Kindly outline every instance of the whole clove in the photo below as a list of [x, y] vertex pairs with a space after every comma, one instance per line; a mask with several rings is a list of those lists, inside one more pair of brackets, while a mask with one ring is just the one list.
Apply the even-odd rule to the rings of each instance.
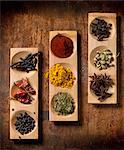
[[114, 84], [113, 80], [110, 78], [111, 77], [105, 74], [103, 75], [104, 74], [98, 75], [95, 74], [95, 72], [93, 76], [89, 76], [91, 79], [90, 84], [90, 88], [93, 93], [97, 96], [98, 96], [98, 100], [103, 101], [112, 96], [112, 95], [113, 94], [108, 92], [109, 88], [113, 86]]
[[99, 18], [95, 18], [92, 22], [90, 26], [91, 30], [91, 34], [95, 36], [96, 37], [98, 41], [102, 41], [108, 38], [109, 38], [110, 34], [111, 34], [110, 30], [112, 29], [112, 24], [110, 23], [108, 23], [104, 20]]
[[32, 53], [28, 54], [25, 58], [20, 58], [20, 61], [15, 63], [10, 66], [12, 69], [17, 69], [19, 71], [24, 71], [28, 73], [31, 71], [36, 70], [38, 70], [36, 68], [37, 62], [37, 58], [39, 54], [40, 53], [35, 53], [33, 54]]

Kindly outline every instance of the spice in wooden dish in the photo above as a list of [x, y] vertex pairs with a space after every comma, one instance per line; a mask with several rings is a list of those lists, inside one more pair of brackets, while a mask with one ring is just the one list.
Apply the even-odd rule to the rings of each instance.
[[25, 80], [23, 77], [22, 79], [15, 82], [14, 83], [16, 86], [24, 90], [28, 93], [32, 95], [35, 95], [36, 93], [36, 92], [32, 86], [31, 85], [27, 77]]
[[71, 72], [71, 69], [67, 68], [60, 64], [56, 64], [50, 68], [49, 73], [48, 71], [45, 75], [46, 78], [49, 78], [51, 84], [55, 85], [53, 86], [58, 86], [64, 88], [72, 88], [73, 84], [75, 83], [73, 82], [77, 79], [74, 77], [72, 70]]
[[73, 52], [73, 41], [69, 38], [61, 34], [57, 34], [51, 41], [51, 50], [55, 56], [62, 58], [66, 58], [70, 56], [71, 56], [71, 55]]
[[112, 63], [114, 59], [113, 56], [112, 52], [108, 49], [107, 49], [102, 52], [100, 52], [98, 51], [94, 59], [94, 61], [95, 67], [99, 69], [99, 70], [106, 69], [110, 67], [114, 66]]
[[19, 71], [23, 71], [29, 73], [30, 71], [37, 70], [36, 68], [37, 62], [37, 58], [39, 54], [40, 53], [36, 53], [34, 54], [31, 53], [29, 54], [24, 58], [20, 58], [20, 60], [18, 62], [14, 63], [10, 66], [12, 69], [15, 69]]
[[32, 96], [28, 94], [25, 90], [19, 89], [14, 93], [13, 94], [13, 98], [10, 99], [15, 100], [16, 100], [24, 104], [31, 104], [32, 100], [33, 100]]
[[58, 92], [57, 94], [53, 96], [52, 103], [52, 107], [55, 112], [57, 112], [58, 115], [68, 115], [73, 113], [75, 108], [74, 103], [74, 101], [72, 97], [69, 93], [63, 92]]
[[17, 100], [22, 103], [25, 104], [31, 104], [31, 103], [33, 99], [34, 98], [30, 95], [35, 95], [36, 93], [36, 92], [32, 86], [31, 85], [27, 77], [25, 80], [23, 77], [22, 79], [15, 82], [14, 83], [15, 87], [16, 85], [16, 89], [14, 90], [12, 94], [13, 98], [10, 99]]
[[91, 34], [95, 36], [96, 36], [98, 41], [102, 41], [108, 38], [109, 38], [110, 34], [111, 34], [110, 30], [112, 29], [112, 24], [111, 23], [107, 23], [104, 19], [96, 18], [92, 21], [92, 22], [90, 26], [91, 30]]
[[114, 83], [113, 80], [110, 78], [111, 77], [105, 74], [105, 75], [100, 74], [102, 75], [96, 75], [95, 72], [93, 76], [91, 76], [89, 77], [93, 80], [89, 81], [91, 82], [90, 84], [90, 88], [93, 93], [97, 96], [98, 96], [98, 100], [103, 101], [112, 96], [112, 95], [113, 94], [108, 92], [109, 88], [113, 86]]
[[23, 113], [20, 112], [16, 118], [16, 121], [14, 125], [15, 125], [16, 130], [22, 134], [22, 135], [27, 134], [33, 130], [36, 125], [35, 124], [35, 120], [26, 112], [21, 112]]

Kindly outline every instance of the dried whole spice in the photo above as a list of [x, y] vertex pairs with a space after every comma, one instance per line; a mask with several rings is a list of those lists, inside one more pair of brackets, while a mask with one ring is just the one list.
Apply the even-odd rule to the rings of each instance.
[[112, 63], [114, 59], [113, 56], [112, 52], [108, 49], [107, 49], [102, 52], [100, 52], [98, 51], [94, 59], [94, 61], [95, 67], [99, 69], [99, 70], [106, 69], [110, 67], [114, 66]]
[[54, 96], [52, 100], [52, 107], [55, 112], [57, 112], [58, 115], [68, 115], [73, 113], [75, 108], [74, 105], [74, 101], [72, 97], [69, 93], [63, 92], [59, 92], [55, 95]]
[[26, 104], [31, 104], [31, 102], [35, 99], [30, 95], [35, 95], [36, 93], [36, 92], [32, 86], [31, 85], [27, 77], [26, 79], [22, 78], [22, 79], [15, 82], [14, 83], [15, 87], [13, 92], [12, 93], [13, 98], [11, 98], [11, 99], [20, 101], [21, 103]]
[[37, 58], [39, 54], [40, 53], [36, 53], [34, 54], [31, 53], [29, 54], [24, 58], [20, 58], [20, 61], [19, 61], [15, 63], [10, 66], [12, 69], [15, 69], [19, 71], [23, 71], [29, 73], [30, 71], [37, 70], [36, 67], [37, 62]]
[[89, 81], [91, 82], [90, 84], [90, 88], [95, 95], [98, 96], [98, 100], [102, 101], [106, 99], [112, 95], [113, 94], [108, 92], [109, 88], [113, 86], [114, 83], [113, 80], [110, 78], [111, 77], [105, 74], [105, 75], [100, 74], [102, 75], [96, 75], [95, 72], [93, 76], [91, 76], [89, 77], [93, 80]]
[[25, 104], [31, 104], [31, 103], [33, 99], [25, 90], [19, 89], [13, 94], [13, 97], [15, 97], [11, 99], [16, 100], [17, 100], [22, 103]]
[[35, 126], [35, 120], [26, 112], [21, 112], [23, 113], [19, 113], [16, 117], [16, 121], [14, 125], [15, 125], [16, 130], [22, 134], [22, 135], [27, 134], [33, 130]]
[[54, 37], [53, 38], [51, 41], [51, 50], [55, 56], [62, 58], [66, 58], [70, 56], [71, 56], [71, 55], [73, 52], [73, 41], [69, 38], [61, 34], [59, 34]]
[[108, 23], [104, 20], [99, 18], [95, 18], [92, 22], [90, 26], [91, 30], [91, 34], [95, 36], [96, 36], [98, 41], [102, 41], [108, 38], [109, 38], [110, 34], [111, 34], [110, 30], [112, 29], [112, 24]]
[[22, 79], [15, 82], [14, 83], [16, 86], [22, 89], [23, 89], [28, 93], [34, 95], [36, 94], [36, 92], [32, 86], [31, 85], [27, 77], [25, 80], [23, 77]]

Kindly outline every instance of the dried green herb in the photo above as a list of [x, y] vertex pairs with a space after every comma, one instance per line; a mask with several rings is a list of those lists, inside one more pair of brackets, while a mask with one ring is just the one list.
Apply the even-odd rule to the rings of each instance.
[[58, 115], [65, 115], [72, 114], [74, 112], [75, 106], [74, 105], [74, 101], [71, 95], [65, 92], [59, 92], [55, 95], [54, 96], [52, 100], [52, 107], [54, 111], [58, 113]]
[[96, 75], [95, 72], [93, 76], [91, 76], [89, 77], [93, 80], [89, 81], [91, 82], [90, 84], [90, 88], [95, 95], [98, 96], [98, 100], [102, 101], [106, 99], [112, 95], [113, 94], [108, 92], [109, 88], [113, 86], [114, 83], [113, 80], [110, 78], [111, 77], [105, 74], [105, 75], [100, 74], [102, 75]]

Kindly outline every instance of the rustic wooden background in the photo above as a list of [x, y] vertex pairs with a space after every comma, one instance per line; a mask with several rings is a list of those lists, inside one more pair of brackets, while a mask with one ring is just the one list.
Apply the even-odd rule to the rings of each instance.
[[[0, 65], [0, 117], [0, 135], [1, 149], [4, 150], [123, 150], [124, 148], [124, 100], [124, 2], [17, 2], [2, 2], [1, 21], [1, 32]], [[40, 114], [39, 119], [39, 141], [15, 141], [9, 140], [9, 102], [8, 98], [9, 94], [9, 49], [12, 47], [39, 47], [39, 48], [43, 55], [41, 68], [40, 81], [40, 95], [39, 102], [40, 100], [39, 111]], [[87, 12], [116, 12], [118, 16], [118, 50], [120, 54], [118, 61], [119, 70], [118, 71], [118, 105], [92, 105], [87, 103], [87, 33]], [[48, 50], [49, 30], [77, 30], [78, 32], [79, 75], [79, 122], [65, 122], [56, 123], [48, 121], [48, 82], [43, 78], [42, 74], [48, 70]]]

